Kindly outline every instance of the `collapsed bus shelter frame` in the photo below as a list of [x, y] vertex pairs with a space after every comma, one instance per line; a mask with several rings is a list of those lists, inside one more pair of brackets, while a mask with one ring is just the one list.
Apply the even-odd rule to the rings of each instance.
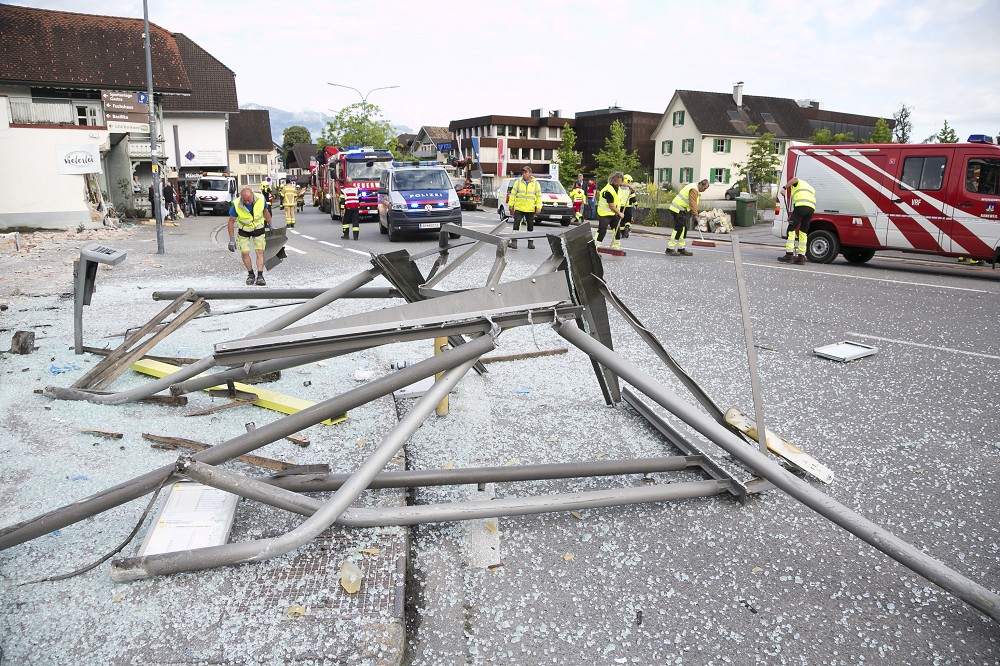
[[[297, 549], [334, 524], [353, 526], [400, 525], [559, 511], [725, 494], [740, 498], [775, 486], [810, 508], [999, 622], [1000, 596], [931, 557], [790, 473], [725, 422], [722, 411], [603, 282], [602, 264], [587, 227], [579, 226], [560, 234], [534, 232], [516, 234], [486, 233], [445, 225], [437, 249], [411, 257], [405, 250], [372, 257], [373, 267], [316, 296], [244, 338], [215, 344], [214, 353], [164, 378], [129, 391], [106, 394], [49, 386], [45, 392], [52, 397], [115, 404], [130, 402], [168, 390], [176, 396], [250, 375], [291, 367], [385, 344], [448, 336], [449, 350], [325, 401], [59, 509], [0, 530], [0, 550], [12, 547], [152, 492], [173, 478], [184, 477], [308, 517], [297, 527], [278, 537], [116, 560], [111, 565], [111, 578], [121, 581], [265, 560]], [[509, 328], [550, 323], [560, 336], [590, 357], [605, 401], [612, 406], [624, 400], [684, 455], [639, 460], [539, 465], [524, 470], [491, 468], [403, 473], [402, 479], [381, 471], [440, 401], [472, 368], [484, 373], [480, 358], [496, 347], [498, 337]], [[220, 468], [220, 464], [410, 384], [443, 372], [355, 472], [336, 479], [297, 474], [275, 479], [257, 479]], [[700, 469], [706, 480], [488, 501], [371, 509], [349, 508], [367, 488], [476, 483], [601, 475], [648, 474], [683, 469]], [[612, 306], [690, 391], [701, 410], [613, 351], [608, 304]], [[292, 325], [381, 275], [409, 302], [401, 305], [301, 326]], [[509, 238], [545, 239], [551, 252], [528, 278], [502, 283]], [[484, 287], [452, 292], [435, 288], [477, 251], [492, 247], [496, 255]], [[751, 475], [742, 479], [718, 464], [697, 440], [689, 437], [645, 403], [635, 391], [619, 386], [622, 380], [738, 461]], [[438, 255], [426, 279], [415, 261]], [[334, 493], [324, 502], [298, 494], [329, 489]], [[465, 252], [449, 264], [451, 251], [464, 248]], [[195, 378], [218, 365], [228, 368]], [[449, 233], [466, 238], [453, 243]]]

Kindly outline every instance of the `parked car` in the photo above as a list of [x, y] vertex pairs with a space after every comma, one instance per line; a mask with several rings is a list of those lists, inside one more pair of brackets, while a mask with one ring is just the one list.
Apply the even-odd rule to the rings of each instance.
[[747, 190], [747, 184], [745, 180], [738, 181], [725, 191], [725, 198], [728, 200], [735, 200], [739, 195]]
[[378, 209], [380, 232], [388, 235], [391, 242], [399, 241], [405, 232], [438, 232], [446, 222], [462, 226], [462, 213], [458, 196], [448, 173], [443, 166], [407, 166], [403, 167], [391, 167], [382, 171], [378, 186]]
[[[563, 226], [568, 226], [573, 218], [573, 208], [568, 195], [565, 189], [558, 180], [550, 178], [546, 175], [538, 176], [534, 177], [540, 184], [542, 203], [542, 210], [535, 218], [535, 222], [548, 221], [557, 221]], [[510, 214], [508, 200], [511, 189], [516, 178], [504, 178], [497, 193], [498, 213], [502, 219]]]

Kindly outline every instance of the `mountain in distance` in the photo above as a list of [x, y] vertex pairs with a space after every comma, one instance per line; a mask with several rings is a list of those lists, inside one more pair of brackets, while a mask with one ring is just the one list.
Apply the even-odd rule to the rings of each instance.
[[[320, 112], [312, 111], [292, 112], [253, 103], [240, 105], [240, 109], [257, 110], [269, 110], [269, 116], [272, 139], [276, 144], [281, 145], [284, 130], [288, 127], [297, 125], [302, 126], [309, 130], [314, 144], [333, 117]], [[406, 133], [415, 133], [412, 129], [404, 125], [393, 125], [396, 130], [397, 134]]]

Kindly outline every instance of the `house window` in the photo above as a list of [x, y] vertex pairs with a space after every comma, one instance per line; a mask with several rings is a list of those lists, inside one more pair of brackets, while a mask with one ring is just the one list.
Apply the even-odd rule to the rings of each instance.
[[551, 161], [553, 158], [553, 150], [551, 149], [545, 149], [544, 151], [544, 155], [543, 159], [547, 161]]
[[728, 184], [730, 181], [730, 169], [720, 168], [713, 168], [710, 172], [710, 183], [724, 183]]
[[515, 126], [508, 125], [507, 128], [507, 136], [512, 137], [516, 137], [518, 136], [517, 131], [517, 127]]
[[247, 154], [241, 154], [243, 153], [239, 154], [239, 164], [246, 164], [247, 162]]
[[673, 126], [683, 126], [685, 117], [685, 111], [682, 110], [673, 112], [672, 117]]
[[782, 141], [772, 141], [771, 144], [772, 149], [772, 153], [776, 155], [784, 155], [786, 152], [786, 142]]
[[943, 175], [947, 160], [944, 156], [934, 156], [932, 157], [909, 157], [905, 159], [902, 174], [903, 187], [907, 189], [930, 191], [941, 190], [943, 182]]
[[693, 168], [681, 168], [679, 171], [680, 179], [681, 183], [689, 183], [693, 181]]
[[537, 127], [531, 127], [530, 130], [530, 137], [533, 138], [539, 138], [539, 128]]
[[714, 139], [714, 153], [731, 153], [731, 140], [727, 139]]
[[548, 135], [549, 139], [559, 139], [560, 128], [554, 127], [548, 127]]
[[672, 154], [673, 144], [673, 140], [662, 140], [661, 143], [661, 154], [668, 155]]
[[81, 126], [97, 126], [97, 108], [84, 105], [79, 106], [76, 106], [77, 124]]
[[500, 125], [496, 127], [496, 136], [500, 137], [505, 136], [505, 126], [501, 125]]
[[690, 154], [694, 152], [694, 138], [690, 139], [684, 139], [682, 142], [682, 154]]
[[661, 184], [669, 184], [672, 180], [672, 168], [659, 168], [658, 171], [658, 182]]

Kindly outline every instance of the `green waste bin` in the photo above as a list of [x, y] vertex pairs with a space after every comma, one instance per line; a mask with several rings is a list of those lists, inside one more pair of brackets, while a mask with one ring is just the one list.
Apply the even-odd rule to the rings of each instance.
[[756, 197], [745, 193], [739, 196], [736, 200], [736, 222], [737, 226], [746, 227], [750, 227], [754, 225], [756, 220]]

